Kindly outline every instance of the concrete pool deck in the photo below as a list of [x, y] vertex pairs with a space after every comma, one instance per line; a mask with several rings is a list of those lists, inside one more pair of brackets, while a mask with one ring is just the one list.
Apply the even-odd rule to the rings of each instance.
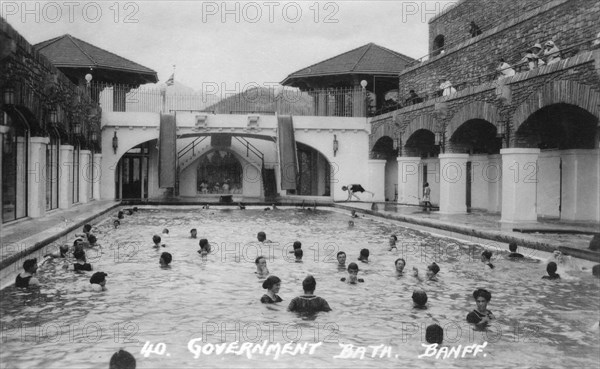
[[[588, 234], [568, 233], [561, 234], [553, 233], [531, 233], [515, 232], [512, 227], [503, 227], [500, 222], [500, 215], [477, 211], [466, 214], [444, 215], [435, 211], [427, 212], [416, 206], [399, 206], [387, 203], [378, 203], [376, 211], [371, 210], [373, 202], [340, 202], [332, 205], [336, 208], [390, 219], [429, 228], [438, 229], [460, 238], [471, 237], [505, 243], [515, 241], [521, 246], [550, 252], [556, 249], [565, 251], [573, 256], [595, 262], [600, 264], [600, 253], [588, 250], [591, 234], [600, 232], [600, 224], [573, 224], [550, 220], [542, 220], [535, 224], [524, 225], [518, 224], [513, 227], [547, 230], [562, 230], [574, 232], [584, 232]], [[56, 210], [44, 217], [35, 219], [26, 219], [3, 225], [0, 237], [0, 271], [20, 259], [74, 231], [79, 231], [86, 222], [94, 224], [93, 220], [123, 205], [120, 201], [102, 200], [79, 205], [67, 210]], [[327, 203], [319, 202], [319, 206], [330, 206], [331, 202]], [[178, 206], [186, 203], [177, 203]]]
[[[600, 233], [600, 225], [591, 223], [568, 223], [555, 220], [540, 220], [533, 224], [512, 224], [508, 225], [500, 223], [500, 214], [493, 214], [481, 211], [475, 211], [465, 214], [455, 214], [447, 215], [434, 211], [426, 212], [419, 206], [398, 205], [386, 203], [376, 203], [377, 209], [372, 211], [373, 203], [369, 202], [340, 202], [335, 204], [336, 208], [348, 210], [356, 210], [358, 214], [362, 213], [377, 216], [430, 228], [439, 229], [451, 234], [455, 234], [458, 238], [470, 237], [498, 242], [506, 244], [504, 248], [508, 251], [508, 242], [515, 241], [520, 246], [550, 252], [558, 249], [575, 257], [591, 261], [600, 264], [600, 252], [589, 250], [589, 245], [594, 233]], [[514, 230], [519, 229], [523, 231]]]

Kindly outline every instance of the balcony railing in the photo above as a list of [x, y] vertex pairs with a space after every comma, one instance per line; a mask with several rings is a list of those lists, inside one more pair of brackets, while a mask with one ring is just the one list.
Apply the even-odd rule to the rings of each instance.
[[272, 115], [276, 114], [306, 116], [366, 117], [368, 100], [366, 91], [359, 88], [319, 89], [304, 91], [288, 88], [280, 90], [261, 88], [255, 88], [222, 98], [214, 94], [204, 94], [196, 92], [175, 92], [168, 89], [164, 93], [156, 86], [144, 86], [136, 88], [125, 85], [110, 85], [98, 83], [91, 83], [92, 97], [99, 102], [104, 112], [137, 112], [202, 111], [218, 114], [248, 114], [252, 113]]

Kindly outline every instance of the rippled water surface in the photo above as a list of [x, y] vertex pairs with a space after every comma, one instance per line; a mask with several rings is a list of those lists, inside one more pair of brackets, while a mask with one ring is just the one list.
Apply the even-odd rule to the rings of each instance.
[[[494, 253], [495, 270], [486, 269], [479, 260], [480, 247], [462, 244], [373, 219], [359, 217], [352, 228], [348, 228], [349, 215], [326, 210], [194, 210], [143, 209], [123, 221], [121, 229], [113, 230], [109, 220], [96, 227], [102, 251], [88, 250], [88, 258], [96, 270], [108, 273], [107, 292], [88, 291], [90, 272], [79, 274], [64, 271], [59, 263], [49, 262], [37, 272], [43, 286], [39, 292], [3, 289], [0, 304], [2, 331], [1, 368], [107, 368], [111, 355], [122, 347], [136, 356], [138, 368], [257, 367], [339, 368], [344, 367], [512, 367], [598, 367], [600, 346], [598, 327], [600, 298], [598, 281], [588, 273], [571, 272], [558, 282], [543, 281], [544, 263], [507, 261], [502, 253]], [[278, 358], [256, 351], [252, 358], [231, 353], [202, 354], [196, 359], [188, 349], [188, 342], [196, 337], [205, 339], [197, 345], [222, 342], [321, 343], [313, 353], [283, 354]], [[455, 359], [422, 358], [425, 326], [437, 321], [446, 331], [444, 345], [451, 347], [488, 342], [482, 353]], [[302, 294], [301, 282], [308, 273], [317, 279], [316, 295], [326, 298], [334, 311], [307, 317], [285, 311], [292, 297]], [[267, 256], [269, 271], [282, 279], [281, 304], [263, 305], [258, 301], [265, 291], [255, 273], [254, 258], [259, 254]], [[497, 318], [487, 330], [475, 332], [465, 321], [466, 314], [475, 308], [472, 291], [480, 287], [490, 290], [493, 297], [488, 307]], [[339, 281], [348, 273], [337, 269], [336, 252], [343, 250], [348, 254], [347, 262], [356, 261], [361, 248], [370, 249], [370, 264], [359, 263], [362, 285], [348, 285]], [[425, 266], [435, 260], [440, 266], [439, 282], [420, 282], [409, 273], [399, 277], [394, 273], [394, 260], [399, 257], [407, 259], [406, 273], [416, 266], [423, 275]], [[198, 228], [198, 238], [208, 238], [214, 250], [204, 261], [198, 253], [198, 240], [189, 239], [189, 229]], [[427, 310], [413, 309], [411, 294], [415, 287], [423, 287], [429, 295]], [[339, 358], [342, 343], [364, 347], [364, 359], [358, 349], [355, 358]], [[304, 263], [294, 263], [289, 251], [295, 240], [303, 242]], [[167, 227], [171, 235], [163, 240], [166, 248], [152, 249], [152, 235], [160, 232]], [[165, 345], [163, 354], [151, 353], [146, 357], [140, 352], [146, 342]], [[161, 269], [157, 260], [164, 250], [174, 255], [171, 269]], [[395, 232], [401, 240], [398, 251], [387, 252], [387, 237]], [[273, 243], [267, 246], [256, 243], [256, 233], [262, 230]], [[371, 346], [385, 345], [386, 352], [374, 355]]]

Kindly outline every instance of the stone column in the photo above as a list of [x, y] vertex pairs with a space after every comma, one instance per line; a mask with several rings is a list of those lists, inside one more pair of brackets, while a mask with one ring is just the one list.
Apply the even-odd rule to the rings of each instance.
[[502, 161], [500, 155], [490, 155], [487, 166], [483, 169], [482, 174], [488, 185], [488, 206], [487, 211], [497, 213], [501, 212], [502, 190]]
[[537, 160], [540, 153], [540, 149], [524, 148], [511, 148], [507, 149], [501, 149], [502, 161], [502, 207], [501, 222], [506, 223], [533, 223], [537, 222], [536, 198], [537, 192]]
[[472, 175], [471, 182], [471, 209], [478, 209], [487, 210], [489, 207], [489, 186], [485, 174], [489, 161], [488, 155], [482, 155], [471, 155], [469, 159], [471, 163], [471, 171]]
[[419, 203], [420, 192], [419, 183], [419, 170], [421, 161], [421, 157], [397, 157], [398, 167], [398, 202], [404, 204], [418, 205]]
[[30, 137], [28, 165], [28, 182], [27, 189], [28, 195], [27, 202], [28, 216], [34, 218], [45, 216], [46, 202], [46, 147], [49, 142], [49, 137]]
[[[0, 125], [0, 179], [3, 179], [2, 174], [3, 176], [2, 169], [2, 164], [4, 148], [3, 144], [4, 142], [4, 135], [8, 133], [10, 129], [10, 127], [4, 125]], [[0, 242], [4, 242], [2, 240], [2, 235], [4, 234], [2, 231], [2, 225], [3, 221], [2, 216], [0, 213]], [[3, 192], [0, 188], [0, 211], [2, 210], [3, 200], [2, 195], [3, 197]]]
[[79, 170], [79, 202], [83, 204], [88, 202], [89, 190], [89, 185], [90, 177], [89, 170], [91, 169], [90, 164], [91, 150], [80, 150], [79, 163], [80, 161]]
[[440, 213], [445, 214], [459, 214], [467, 212], [466, 203], [466, 187], [467, 175], [466, 164], [469, 158], [469, 154], [463, 154], [449, 153], [449, 154], [439, 154], [440, 164]]
[[71, 178], [73, 169], [73, 164], [72, 160], [74, 147], [71, 145], [61, 145], [59, 149], [60, 150], [59, 157], [59, 189], [59, 209], [67, 209], [71, 207], [72, 199], [72, 182]]
[[101, 172], [102, 154], [93, 154], [93, 159], [92, 176], [91, 180], [93, 181], [93, 187], [92, 196], [94, 200], [100, 200], [101, 196], [100, 195]]
[[600, 190], [599, 181], [600, 150], [596, 149], [590, 150], [576, 149], [578, 150], [566, 150], [561, 153], [562, 165], [562, 196], [561, 219], [572, 221], [600, 221], [599, 209], [600, 207]]
[[[364, 201], [374, 201], [381, 202], [385, 200], [385, 170], [386, 160], [373, 159], [368, 161], [369, 175], [369, 180], [365, 189], [369, 191], [375, 193], [373, 197], [365, 193], [362, 197], [359, 193], [358, 196]], [[362, 184], [363, 186], [366, 184]]]

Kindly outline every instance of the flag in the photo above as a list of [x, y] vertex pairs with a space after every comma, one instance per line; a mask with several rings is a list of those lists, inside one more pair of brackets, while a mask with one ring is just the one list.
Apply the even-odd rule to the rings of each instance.
[[168, 86], [170, 86], [174, 85], [174, 73], [173, 73], [166, 82], [167, 87]]

